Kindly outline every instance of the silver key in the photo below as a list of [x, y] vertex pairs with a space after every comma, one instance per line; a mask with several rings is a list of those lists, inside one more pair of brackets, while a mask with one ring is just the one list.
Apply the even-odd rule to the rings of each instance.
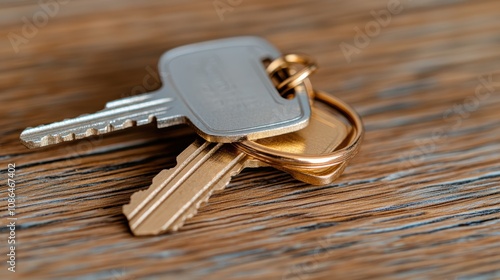
[[263, 39], [256, 37], [236, 37], [183, 46], [166, 52], [160, 59], [159, 66], [163, 87], [155, 92], [121, 99], [107, 103], [106, 108], [93, 114], [85, 115], [76, 118], [24, 130], [21, 135], [21, 141], [29, 148], [39, 147], [101, 134], [134, 126], [144, 125], [156, 120], [158, 128], [187, 123], [194, 127], [198, 134], [209, 141], [230, 142], [259, 139], [295, 131], [307, 126], [310, 115], [309, 101], [306, 92], [297, 92], [294, 99], [290, 100], [281, 97], [269, 78], [262, 63], [263, 59], [274, 59], [280, 56], [279, 51]]

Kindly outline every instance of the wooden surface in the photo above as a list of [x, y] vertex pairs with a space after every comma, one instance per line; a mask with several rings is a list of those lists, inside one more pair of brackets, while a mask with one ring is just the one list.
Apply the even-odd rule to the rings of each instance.
[[[11, 43], [12, 33], [23, 37], [24, 18], [42, 17], [45, 10], [35, 1], [3, 1], [0, 5], [0, 30], [1, 235], [1, 279], [401, 279], [500, 279], [500, 34], [499, 1], [400, 1], [402, 9], [378, 30], [370, 11], [386, 10], [392, 1], [296, 1], [274, 0], [215, 1], [221, 11], [214, 8], [214, 1], [83, 1], [75, 0], [62, 4], [46, 24], [16, 43], [18, 54]], [[19, 143], [19, 134], [24, 128], [100, 110], [107, 101], [159, 88], [154, 78], [159, 57], [166, 50], [180, 45], [217, 38], [248, 34], [263, 36], [285, 52], [304, 52], [317, 58], [321, 69], [313, 78], [314, 85], [348, 101], [363, 117], [367, 131], [361, 151], [339, 180], [328, 186], [309, 186], [273, 169], [247, 170], [235, 178], [224, 192], [215, 195], [178, 233], [136, 239], [131, 235], [121, 209], [132, 193], [146, 187], [160, 170], [174, 166], [176, 157], [195, 137], [187, 127], [158, 130], [151, 126], [46, 149], [28, 150]], [[16, 231], [16, 273], [7, 271], [7, 163], [16, 163], [17, 226]], [[356, 42], [356, 27], [364, 30], [368, 24], [373, 36]], [[353, 52], [347, 60], [340, 45]], [[483, 87], [481, 80], [492, 81]]]

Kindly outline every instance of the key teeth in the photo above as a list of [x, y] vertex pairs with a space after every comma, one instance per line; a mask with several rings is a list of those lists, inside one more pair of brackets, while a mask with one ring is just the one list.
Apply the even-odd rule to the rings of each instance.
[[41, 139], [40, 144], [43, 146], [51, 145], [52, 144], [56, 144], [60, 143], [64, 141], [64, 138], [59, 135], [53, 135], [55, 136], [49, 135], [47, 135]]
[[210, 198], [215, 191], [220, 191], [226, 188], [230, 181], [232, 177], [240, 172], [243, 167], [239, 168], [241, 169], [231, 171], [228, 177], [223, 178], [218, 182], [216, 184], [210, 191], [206, 193], [204, 197], [200, 200], [175, 222], [169, 227], [160, 232], [170, 232], [168, 231], [174, 232], [184, 225], [187, 220], [191, 218], [198, 213], [199, 208], [204, 204], [208, 202]]
[[123, 128], [128, 128], [132, 127], [137, 126], [137, 121], [129, 119], [128, 119], [123, 123], [122, 127], [123, 125]]
[[63, 138], [63, 141], [72, 141], [77, 138], [76, 137], [75, 133], [71, 133], [65, 138]]
[[211, 190], [203, 199], [199, 201], [175, 222], [169, 226], [152, 232], [141, 232], [141, 226], [135, 228], [131, 228], [131, 229], [135, 236], [156, 235], [163, 233], [170, 232], [176, 232], [184, 225], [187, 220], [193, 217], [198, 213], [198, 209], [204, 204], [207, 203], [210, 197], [214, 193]]
[[135, 192], [131, 195], [130, 200], [131, 201], [127, 204], [123, 205], [122, 210], [123, 208], [123, 212], [129, 219], [133, 217], [129, 216], [133, 211], [137, 204], [136, 202], [139, 202], [143, 200], [147, 194], [148, 193], [144, 190], [140, 190], [140, 191]]
[[[42, 125], [35, 127], [28, 127], [21, 133], [20, 138], [21, 142], [28, 148], [34, 148], [47, 146], [75, 140], [107, 133], [122, 129], [128, 128], [132, 127], [137, 126], [137, 120], [127, 119], [119, 125], [114, 125], [110, 123], [106, 125], [103, 129], [91, 128], [86, 129], [84, 132], [74, 132], [74, 131], [63, 134], [59, 133], [55, 134], [50, 134], [42, 136], [33, 136], [30, 134], [34, 134], [36, 130], [41, 130], [48, 125]], [[156, 118], [148, 118], [148, 120], [153, 120]], [[67, 121], [72, 119], [66, 119]], [[81, 117], [86, 115], [82, 115]]]
[[[98, 133], [97, 129], [93, 128], [90, 128], [86, 130], [85, 135], [85, 136], [89, 137], [90, 136], [97, 135]], [[75, 133], [70, 133], [71, 136], [72, 134], [72, 139], [69, 140], [74, 140], [76, 136]]]
[[110, 133], [110, 132], [114, 131], [114, 126], [112, 124], [108, 124], [107, 126], [106, 124], [105, 131], [106, 133]]
[[143, 198], [143, 197], [146, 192], [145, 190], [140, 190], [132, 194], [130, 198], [130, 202], [133, 202], [131, 201], [139, 199]]
[[128, 218], [128, 213], [130, 213], [133, 209], [132, 210], [133, 205], [133, 201], [140, 198], [140, 193], [143, 191], [137, 191], [131, 195], [130, 200], [128, 204], [125, 204], [122, 206], [123, 212]]

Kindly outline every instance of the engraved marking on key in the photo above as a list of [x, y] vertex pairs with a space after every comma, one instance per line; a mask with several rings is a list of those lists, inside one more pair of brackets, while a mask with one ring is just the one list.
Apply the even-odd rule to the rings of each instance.
[[105, 133], [133, 126], [146, 124], [156, 120], [158, 128], [184, 123], [189, 123], [206, 141], [231, 142], [256, 139], [273, 136], [295, 131], [307, 126], [310, 115], [309, 101], [305, 90], [299, 90], [292, 101], [282, 98], [270, 80], [262, 62], [266, 58], [274, 59], [280, 56], [279, 52], [266, 41], [257, 37], [237, 37], [184, 46], [168, 51], [161, 57], [159, 62], [160, 76], [163, 82], [162, 88], [155, 92], [109, 102], [104, 110], [91, 114], [47, 125], [27, 129], [21, 133], [21, 141], [29, 148], [44, 146]]
[[[130, 228], [135, 235], [153, 235], [168, 231], [175, 231], [183, 225], [186, 219], [194, 215], [202, 203], [208, 200], [212, 192], [224, 189], [232, 177], [240, 172], [246, 167], [252, 167], [267, 166], [267, 164], [254, 159], [237, 149], [231, 144], [211, 143], [198, 139], [180, 154], [177, 158], [177, 165], [173, 168], [161, 171], [153, 180], [151, 185], [148, 189], [134, 193], [129, 204], [123, 206], [123, 211], [129, 221]], [[258, 141], [270, 143], [271, 148], [309, 154], [319, 154], [334, 150], [341, 144], [348, 133], [349, 128], [339, 119], [325, 113], [315, 107], [311, 119], [309, 126], [299, 131], [285, 135], [275, 136], [276, 140], [263, 139]], [[312, 172], [304, 178], [315, 177]], [[324, 172], [317, 172], [318, 176], [325, 176]], [[290, 170], [295, 174], [298, 170]], [[281, 138], [282, 145], [279, 144]]]

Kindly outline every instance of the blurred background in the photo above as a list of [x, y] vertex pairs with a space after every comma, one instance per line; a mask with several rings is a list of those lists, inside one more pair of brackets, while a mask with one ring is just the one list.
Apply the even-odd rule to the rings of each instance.
[[[185, 44], [224, 37], [244, 35], [264, 36], [284, 52], [301, 52], [315, 56], [321, 68], [313, 80], [316, 86], [334, 93], [355, 104], [361, 112], [380, 105], [366, 97], [377, 96], [386, 100], [397, 94], [407, 96], [419, 90], [419, 95], [397, 101], [402, 111], [393, 110], [394, 115], [411, 114], [415, 104], [408, 104], [416, 98], [430, 110], [439, 105], [442, 94], [455, 91], [452, 87], [470, 86], [469, 94], [474, 89], [476, 76], [497, 72], [499, 34], [495, 30], [500, 24], [499, 8], [495, 1], [418, 1], [406, 0], [356, 1], [256, 1], [234, 0], [172, 1], [109, 1], [48, 0], [44, 1], [2, 1], [0, 22], [1, 26], [1, 93], [18, 97], [10, 101], [2, 113], [21, 114], [17, 108], [27, 106], [41, 114], [53, 110], [49, 105], [64, 103], [67, 110], [78, 114], [84, 112], [78, 101], [93, 103], [98, 110], [104, 101], [154, 90], [160, 86], [156, 76], [158, 59], [164, 51]], [[463, 97], [455, 93], [457, 100]], [[446, 82], [446, 88], [439, 85]], [[29, 101], [22, 97], [29, 95]]]
[[[498, 208], [500, 116], [500, 2], [493, 0], [474, 1], [456, 0], [374, 0], [370, 1], [302, 0], [172, 0], [118, 1], [76, 0], [4, 1], [0, 3], [0, 159], [26, 165], [20, 191], [30, 198], [24, 204], [25, 222], [38, 225], [21, 231], [24, 244], [20, 265], [25, 277], [89, 279], [141, 279], [146, 276], [176, 279], [176, 275], [188, 279], [253, 278], [257, 279], [360, 278], [393, 277], [403, 279], [424, 275], [452, 279], [492, 279], [499, 276], [498, 241]], [[175, 165], [175, 157], [192, 139], [192, 135], [175, 141], [173, 128], [161, 133], [151, 128], [117, 135], [121, 147], [109, 139], [94, 147], [75, 152], [76, 156], [102, 151], [98, 162], [83, 158], [73, 167], [52, 169], [50, 159], [66, 156], [67, 150], [27, 151], [18, 141], [19, 134], [23, 128], [101, 110], [107, 101], [152, 91], [160, 87], [157, 64], [162, 53], [174, 47], [207, 40], [240, 35], [263, 36], [285, 53], [305, 53], [317, 59], [320, 69], [312, 78], [314, 86], [337, 96], [350, 104], [362, 115], [367, 131], [362, 150], [335, 187], [312, 189], [313, 196], [299, 199], [317, 206], [295, 215], [290, 214], [295, 189], [287, 188], [298, 183], [290, 179], [277, 189], [274, 178], [285, 175], [276, 170], [246, 171], [230, 185], [228, 193], [215, 196], [213, 204], [187, 225], [185, 234], [134, 240], [127, 231], [120, 207], [138, 187], [146, 187], [158, 170]], [[29, 196], [34, 192], [40, 194], [52, 184], [50, 180], [75, 175], [72, 180], [78, 181], [83, 175], [70, 173], [90, 167], [103, 169], [98, 175], [101, 179], [132, 178], [127, 181], [135, 186], [111, 185], [117, 192], [106, 196], [106, 185], [100, 181], [86, 186], [93, 200], [77, 196], [78, 212], [68, 204], [56, 202], [62, 197]], [[224, 226], [227, 217], [238, 213], [213, 210], [243, 204], [230, 198], [253, 196], [255, 173], [266, 182], [259, 191], [267, 190], [285, 199], [274, 201], [276, 209], [256, 209], [275, 218], [249, 224], [261, 229], [255, 233]], [[84, 224], [70, 229], [52, 213], [83, 214], [78, 220]], [[480, 211], [470, 217], [488, 216], [489, 224], [476, 223], [459, 226], [465, 210]], [[87, 225], [95, 214], [110, 220], [98, 229]], [[92, 237], [93, 242], [68, 241], [76, 235]], [[408, 241], [405, 230], [416, 234], [425, 223], [423, 234]], [[467, 188], [430, 188], [448, 184], [456, 185], [456, 179]], [[51, 202], [56, 208], [43, 215], [35, 214]], [[342, 186], [351, 186], [357, 193], [347, 195], [342, 193]], [[349, 222], [345, 213], [355, 213], [360, 220]], [[128, 146], [137, 146], [134, 153], [120, 152]], [[346, 199], [341, 204], [328, 204], [325, 200]], [[43, 177], [42, 168], [51, 171], [52, 178]], [[462, 229], [450, 232], [440, 231], [449, 226]], [[236, 226], [247, 227], [245, 223], [229, 219]], [[49, 249], [41, 245], [40, 240], [52, 244]], [[115, 162], [132, 162], [126, 167]], [[454, 198], [444, 195], [454, 191]], [[104, 153], [109, 147], [116, 152]], [[210, 247], [202, 246], [211, 239]], [[108, 203], [104, 208], [97, 201]], [[105, 167], [117, 163], [114, 169]]]

